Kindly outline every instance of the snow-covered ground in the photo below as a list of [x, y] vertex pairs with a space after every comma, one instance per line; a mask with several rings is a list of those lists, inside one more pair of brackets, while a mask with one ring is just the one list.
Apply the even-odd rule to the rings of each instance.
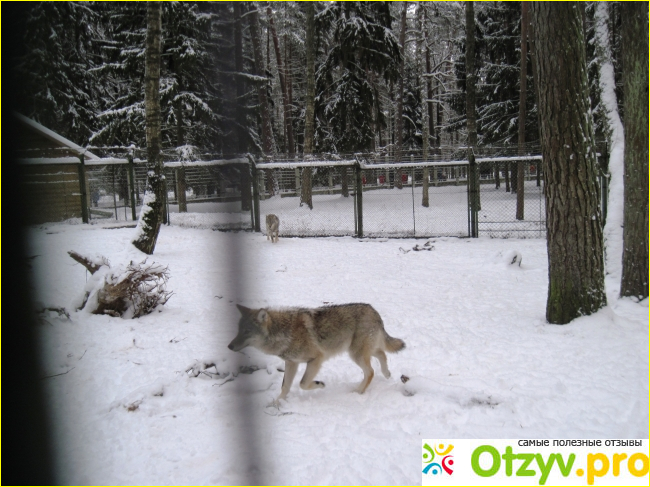
[[[172, 297], [161, 311], [132, 321], [71, 310], [87, 279], [86, 270], [67, 256], [67, 250], [107, 256], [113, 262], [126, 257], [142, 258], [129, 248], [133, 228], [106, 229], [98, 225], [51, 224], [31, 229], [29, 248], [39, 306], [64, 306], [70, 310], [70, 319], [50, 311], [42, 314], [38, 338], [44, 354], [43, 374], [55, 432], [58, 476], [62, 484], [241, 484], [251, 480], [246, 473], [255, 468], [258, 481], [273, 484], [421, 484], [421, 438], [648, 438], [648, 301], [615, 300], [616, 283], [608, 282], [609, 305], [593, 316], [580, 318], [565, 327], [546, 324], [547, 260], [544, 239], [517, 240], [440, 238], [425, 240], [360, 240], [348, 236], [313, 239], [283, 238], [275, 246], [258, 233], [222, 233], [206, 229], [163, 227], [152, 259], [170, 267]], [[249, 349], [237, 354], [226, 347], [237, 331], [237, 302], [248, 306], [310, 306], [350, 302], [370, 302], [381, 314], [389, 334], [406, 341], [406, 350], [388, 357], [392, 379], [377, 374], [364, 396], [352, 392], [362, 377], [361, 370], [345, 355], [326, 362], [317, 377], [328, 385], [321, 390], [301, 391], [296, 380], [287, 401], [278, 408], [266, 407], [277, 396], [282, 382], [281, 360]], [[187, 371], [202, 364], [216, 364], [196, 377]], [[508, 265], [516, 251], [522, 256], [521, 266]]]

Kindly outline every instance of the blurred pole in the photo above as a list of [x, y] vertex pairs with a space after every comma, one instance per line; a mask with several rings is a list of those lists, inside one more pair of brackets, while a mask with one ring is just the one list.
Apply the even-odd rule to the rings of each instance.
[[3, 171], [5, 180], [12, 183], [4, 185], [4, 202], [11, 201], [11, 211], [4, 212], [5, 239], [3, 243], [3, 253], [12, 257], [5, 260], [3, 274], [11, 286], [5, 286], [5, 324], [2, 329], [3, 349], [3, 381], [2, 388], [3, 444], [2, 481], [4, 485], [52, 485], [56, 483], [53, 472], [50, 432], [42, 387], [43, 383], [39, 379], [39, 351], [35, 339], [36, 322], [29, 289], [27, 258], [25, 254], [26, 233], [23, 225], [26, 221], [24, 196], [22, 192], [21, 171], [16, 159], [16, 143], [18, 139], [18, 124], [8, 120], [18, 107], [19, 80], [15, 77], [15, 66], [24, 52], [23, 40], [25, 25], [25, 15], [30, 5], [19, 2], [4, 5], [2, 9], [5, 25], [5, 52], [10, 54], [6, 59], [10, 64], [2, 85], [2, 92], [5, 102], [3, 140]]
[[[259, 434], [260, 428], [257, 419], [263, 413], [263, 409], [253, 403], [251, 399], [254, 392], [240, 372], [233, 384], [235, 388], [232, 407], [232, 413], [237, 425], [236, 432], [238, 438], [233, 438], [233, 444], [238, 443], [244, 445], [245, 453], [238, 463], [242, 468], [242, 476], [238, 481], [240, 485], [264, 485], [263, 472], [265, 462], [261, 455], [263, 450], [260, 446], [262, 435]], [[227, 235], [228, 248], [216, 250], [226, 252], [229, 257], [230, 268], [226, 279], [222, 276], [219, 285], [230, 286], [230, 294], [237, 304], [251, 305], [250, 296], [245, 264], [248, 259], [239, 240], [248, 237], [248, 233], [233, 232]], [[240, 371], [249, 365], [246, 355], [240, 352], [236, 352], [236, 370]], [[216, 351], [218, 355], [235, 353], [230, 351], [224, 342], [222, 349]], [[236, 323], [232, 323], [233, 337], [236, 330]], [[254, 184], [258, 182], [253, 178]]]

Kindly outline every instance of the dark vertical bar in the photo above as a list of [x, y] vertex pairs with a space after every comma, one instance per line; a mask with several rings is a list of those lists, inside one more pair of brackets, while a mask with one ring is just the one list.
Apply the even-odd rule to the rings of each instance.
[[478, 197], [477, 190], [478, 192], [477, 175], [477, 166], [474, 154], [471, 147], [468, 151], [469, 168], [468, 175], [468, 183], [470, 202], [470, 235], [473, 239], [478, 237]]
[[186, 186], [185, 168], [182, 166], [176, 169], [176, 184], [177, 200], [179, 207], [179, 213], [187, 212]]
[[116, 166], [113, 164], [111, 165], [112, 179], [112, 189], [114, 206], [115, 218], [117, 222], [118, 220], [117, 207], [116, 192], [115, 175], [116, 170]]
[[163, 180], [162, 184], [163, 188], [163, 197], [162, 224], [166, 224], [169, 225], [169, 207], [168, 196], [167, 183], [167, 179], [164, 173], [164, 167], [163, 169]]
[[253, 195], [254, 225], [254, 232], [261, 232], [260, 219], [260, 199], [259, 188], [258, 173], [255, 162], [251, 160], [251, 169], [253, 185]]
[[600, 179], [601, 183], [600, 193], [601, 199], [601, 204], [602, 224], [604, 228], [606, 221], [608, 209], [607, 203], [608, 201], [608, 187], [609, 183], [608, 166], [609, 157], [608, 148], [607, 142], [605, 142], [605, 148], [604, 153], [600, 157], [600, 165], [601, 169], [600, 173], [601, 175]]
[[136, 219], [136, 208], [137, 200], [136, 202], [135, 183], [135, 174], [134, 170], [133, 157], [131, 153], [127, 157], [128, 163], [129, 185], [132, 215], [132, 220], [135, 221]]
[[[19, 124], [8, 121], [3, 132], [3, 170], [7, 181], [13, 181], [3, 187], [5, 201], [12, 201], [12, 209], [3, 213], [5, 234], [3, 251], [12, 258], [5, 258], [4, 276], [10, 276], [11, 284], [5, 291], [5, 315], [12, 317], [13, 326], [5, 326], [1, 333], [6, 345], [3, 350], [2, 413], [5, 418], [2, 427], [4, 449], [3, 456], [2, 483], [6, 485], [55, 485], [65, 483], [63, 479], [54, 477], [52, 442], [50, 438], [52, 412], [47, 409], [53, 403], [47, 400], [43, 389], [46, 381], [40, 380], [43, 370], [40, 356], [41, 342], [36, 336], [39, 327], [31, 294], [36, 287], [30, 280], [27, 253], [28, 246], [27, 223], [29, 214], [26, 187], [21, 178], [25, 176], [16, 156], [21, 134]], [[2, 6], [2, 13], [5, 20], [5, 45], [13, 54], [6, 59], [6, 72], [3, 81], [3, 91], [12, 95], [5, 97], [5, 112], [10, 117], [20, 106], [18, 95], [24, 82], [16, 68], [25, 53], [24, 45], [26, 12], [33, 7], [22, 2], [14, 2]]]
[[86, 178], [85, 166], [84, 162], [84, 158], [83, 153], [80, 157], [80, 162], [78, 165], [79, 189], [80, 189], [80, 199], [82, 219], [83, 223], [89, 223], [89, 213], [87, 197]]
[[[415, 168], [412, 168], [412, 182], [411, 186], [412, 190], [412, 206], [413, 228], [413, 234], [415, 237], [416, 233], [416, 227], [415, 206], [415, 197], [414, 193], [415, 181]], [[413, 161], [413, 156], [411, 156], [411, 161]]]
[[356, 203], [357, 225], [356, 224], [357, 232], [357, 237], [362, 238], [363, 236], [363, 213], [362, 194], [363, 188], [362, 181], [361, 168], [358, 160], [355, 165], [356, 187]]

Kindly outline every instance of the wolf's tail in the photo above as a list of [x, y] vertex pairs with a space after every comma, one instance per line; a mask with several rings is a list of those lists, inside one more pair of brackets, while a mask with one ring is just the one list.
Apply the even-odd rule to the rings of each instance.
[[392, 337], [386, 334], [385, 337], [385, 351], [389, 352], [394, 353], [398, 352], [405, 348], [405, 342], [400, 339]]

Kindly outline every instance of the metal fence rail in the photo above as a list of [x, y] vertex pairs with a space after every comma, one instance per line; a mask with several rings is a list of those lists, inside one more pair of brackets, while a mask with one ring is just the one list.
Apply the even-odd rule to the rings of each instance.
[[[417, 151], [402, 151], [398, 161], [395, 152], [380, 151], [369, 154], [321, 154], [309, 156], [275, 154], [272, 158], [247, 155], [197, 154], [185, 147], [163, 152], [167, 185], [165, 224], [231, 230], [254, 230], [264, 232], [264, 216], [274, 211], [281, 218], [280, 233], [285, 236], [431, 237], [438, 236], [544, 237], [546, 231], [540, 149], [534, 142], [526, 146], [525, 155], [519, 155], [517, 146], [480, 147], [473, 155], [477, 164], [470, 166], [467, 147], [448, 147], [432, 148], [426, 160]], [[68, 220], [85, 222], [102, 221], [131, 222], [138, 218], [147, 175], [144, 149], [129, 147], [105, 148], [89, 147], [93, 152], [93, 158], [71, 154], [68, 149], [48, 149], [47, 155], [37, 150], [24, 150], [21, 184], [29, 196], [27, 217], [30, 224]], [[606, 219], [608, 145], [600, 140], [596, 145], [600, 164], [601, 210]], [[517, 219], [517, 194], [511, 190], [517, 167], [521, 163], [525, 170], [523, 219]], [[313, 210], [300, 202], [303, 171], [311, 171]], [[422, 201], [428, 192], [428, 206]]]
[[[402, 163], [382, 157], [353, 155], [333, 157], [326, 155], [308, 161], [291, 159], [256, 162], [252, 157], [195, 161], [167, 161], [164, 168], [167, 183], [165, 223], [182, 226], [221, 229], [258, 229], [264, 233], [264, 217], [272, 212], [280, 218], [280, 236], [344, 236], [391, 237], [473, 236], [477, 233], [497, 237], [541, 237], [545, 236], [543, 182], [539, 169], [540, 156], [505, 158], [501, 156], [482, 157], [477, 159], [478, 203], [475, 207], [476, 230], [471, 226], [470, 166], [467, 160], [442, 161], [434, 160], [423, 161], [413, 154], [407, 155]], [[137, 218], [146, 185], [147, 170], [144, 161], [130, 158], [106, 158], [84, 163], [62, 165], [26, 165], [25, 183], [40, 188], [41, 205], [57, 209], [47, 213], [40, 211], [41, 222], [81, 217], [84, 222], [97, 220], [127, 222]], [[516, 194], [511, 192], [510, 173], [520, 159], [524, 161], [526, 174], [524, 220], [516, 220]], [[301, 201], [303, 174], [306, 170], [311, 174], [312, 209]], [[81, 200], [86, 202], [86, 207], [79, 210]]]

